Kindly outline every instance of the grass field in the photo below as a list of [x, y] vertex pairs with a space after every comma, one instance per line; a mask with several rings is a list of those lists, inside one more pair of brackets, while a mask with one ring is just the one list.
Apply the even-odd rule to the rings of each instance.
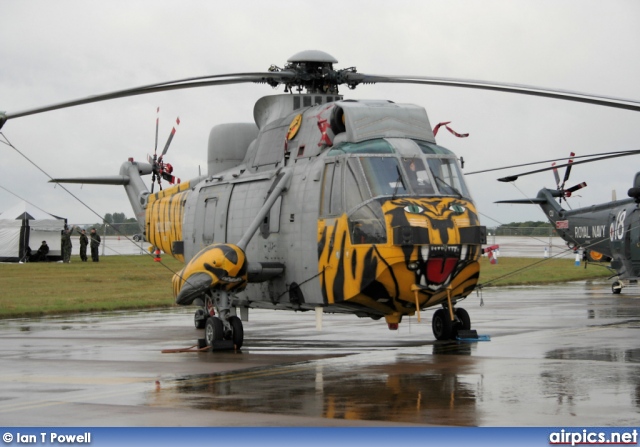
[[[154, 262], [152, 256], [103, 256], [98, 263], [80, 261], [79, 257], [73, 257], [70, 264], [54, 263], [0, 264], [0, 318], [6, 318], [78, 312], [117, 310], [173, 306], [171, 279], [174, 272], [180, 270], [183, 264], [168, 256], [162, 256], [162, 263]], [[551, 259], [547, 260], [526, 258], [500, 258], [498, 264], [491, 264], [484, 257], [481, 262], [480, 283], [490, 286], [560, 282], [610, 276], [609, 270], [592, 264], [587, 269], [574, 266], [574, 261], [565, 259]]]
[[573, 281], [597, 278], [606, 278], [612, 275], [611, 271], [602, 265], [598, 264], [588, 264], [586, 269], [583, 264], [575, 266], [575, 260], [555, 258], [548, 259], [532, 258], [513, 258], [501, 257], [496, 264], [491, 264], [487, 258], [481, 258], [481, 266], [480, 283], [486, 286], [525, 285]]

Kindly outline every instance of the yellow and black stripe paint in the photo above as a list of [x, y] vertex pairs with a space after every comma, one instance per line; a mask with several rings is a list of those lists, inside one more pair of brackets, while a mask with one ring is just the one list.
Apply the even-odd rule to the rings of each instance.
[[[446, 300], [448, 294], [455, 299], [467, 296], [474, 289], [479, 277], [479, 260], [481, 253], [481, 238], [468, 236], [477, 234], [472, 229], [480, 227], [474, 205], [469, 201], [452, 197], [440, 198], [403, 198], [381, 201], [387, 233], [387, 242], [378, 244], [352, 244], [346, 214], [332, 219], [318, 219], [318, 263], [321, 287], [325, 304], [348, 303], [362, 306], [387, 317], [387, 322], [397, 321], [405, 314], [413, 314], [416, 310], [416, 299], [412, 286], [422, 283], [418, 299], [420, 308], [428, 307]], [[421, 242], [411, 242], [396, 240], [405, 228], [411, 234], [421, 234]], [[445, 271], [444, 275], [433, 274], [434, 266]]]
[[234, 244], [212, 244], [203, 249], [190, 260], [184, 268], [173, 276], [173, 292], [177, 304], [184, 305], [191, 304], [196, 298], [201, 297], [207, 290], [214, 289], [223, 290], [229, 292], [240, 292], [246, 287], [248, 278], [248, 268], [246, 256], [243, 250]]
[[184, 205], [190, 189], [190, 182], [185, 182], [177, 185], [149, 195], [146, 211], [146, 239], [155, 247], [183, 262], [184, 262], [184, 255], [173, 252], [173, 243], [183, 241], [183, 235]]

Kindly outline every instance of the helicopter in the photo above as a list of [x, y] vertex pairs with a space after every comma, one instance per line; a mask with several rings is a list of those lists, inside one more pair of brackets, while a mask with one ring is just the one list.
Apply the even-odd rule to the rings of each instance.
[[[251, 308], [330, 313], [345, 313], [376, 320], [384, 318], [389, 329], [397, 330], [404, 316], [420, 315], [421, 310], [437, 306], [430, 323], [436, 340], [449, 340], [472, 328], [469, 313], [457, 305], [477, 287], [480, 271], [479, 262], [487, 236], [461, 171], [461, 160], [451, 151], [437, 144], [425, 108], [386, 100], [348, 100], [338, 91], [341, 84], [352, 90], [362, 84], [403, 83], [473, 88], [569, 100], [639, 111], [639, 102], [572, 92], [547, 90], [535, 87], [433, 77], [369, 75], [358, 72], [356, 68], [334, 69], [335, 58], [324, 51], [308, 50], [293, 55], [283, 69], [273, 65], [265, 72], [204, 76], [147, 85], [15, 113], [0, 114], [0, 127], [10, 119], [95, 102], [170, 90], [241, 83], [262, 83], [273, 87], [284, 86], [284, 94], [266, 96], [255, 102], [253, 123], [225, 123], [212, 128], [209, 137], [207, 174], [180, 183], [164, 166], [165, 151], [145, 162], [130, 158], [121, 165], [119, 175], [88, 178], [56, 178], [53, 182], [123, 185], [145, 239], [155, 247], [186, 264], [172, 279], [173, 293], [177, 305], [195, 305], [194, 326], [204, 330], [204, 343], [212, 349], [225, 343], [240, 349], [244, 340], [244, 324]], [[151, 193], [141, 178], [146, 175], [167, 180], [171, 186]]]
[[[628, 191], [628, 199], [616, 200], [615, 193], [610, 202], [574, 209], [565, 209], [560, 205], [575, 192], [585, 187], [586, 183], [582, 182], [565, 189], [566, 182], [569, 178], [572, 166], [576, 164], [597, 161], [609, 158], [640, 154], [638, 150], [612, 152], [605, 155], [599, 154], [595, 157], [588, 155], [583, 157], [594, 157], [576, 162], [572, 151], [566, 164], [545, 168], [505, 177], [499, 178], [500, 182], [513, 182], [521, 176], [553, 169], [557, 189], [542, 188], [535, 198], [504, 200], [495, 203], [528, 204], [539, 205], [559, 236], [565, 241], [570, 249], [577, 251], [582, 249], [585, 261], [609, 263], [617, 278], [611, 285], [612, 293], [619, 294], [625, 286], [637, 281], [640, 276], [640, 172], [635, 174], [632, 187]], [[561, 181], [558, 172], [558, 168], [566, 166], [565, 175]]]

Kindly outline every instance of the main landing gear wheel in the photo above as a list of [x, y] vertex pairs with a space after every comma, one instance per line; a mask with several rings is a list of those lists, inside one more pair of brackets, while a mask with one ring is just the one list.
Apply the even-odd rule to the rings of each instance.
[[435, 311], [433, 315], [432, 324], [432, 328], [434, 336], [438, 340], [447, 340], [452, 338], [453, 334], [453, 324], [450, 318], [449, 314], [447, 310], [441, 308]]
[[204, 309], [197, 309], [194, 315], [194, 325], [196, 329], [201, 329], [205, 328], [207, 317], [206, 313], [205, 313]]
[[222, 321], [217, 317], [210, 317], [206, 319], [205, 330], [205, 336], [206, 344], [210, 347], [214, 345], [214, 342], [223, 340], [224, 336], [224, 329]]
[[612, 293], [615, 294], [620, 294], [622, 289], [622, 283], [618, 281], [616, 281], [612, 284], [611, 289], [612, 287]]
[[231, 338], [233, 342], [235, 349], [240, 349], [243, 343], [244, 335], [243, 326], [242, 322], [240, 318], [236, 316], [230, 316], [228, 320], [231, 326], [232, 330], [232, 334]]

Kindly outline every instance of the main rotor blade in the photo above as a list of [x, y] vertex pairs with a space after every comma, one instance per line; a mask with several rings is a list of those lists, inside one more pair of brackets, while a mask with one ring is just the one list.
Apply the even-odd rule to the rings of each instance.
[[[636, 150], [634, 151], [630, 151], [623, 153], [619, 153], [611, 155], [589, 159], [590, 160], [575, 161], [572, 163], [568, 163], [555, 166], [557, 168], [573, 165], [592, 162], [607, 159], [640, 154], [640, 150]], [[548, 167], [540, 169], [505, 177], [497, 179], [498, 181], [505, 182], [511, 182], [517, 180], [521, 176], [547, 171], [555, 168], [554, 167]]]
[[[627, 150], [623, 151], [615, 151], [602, 153], [592, 154], [570, 157], [564, 157], [555, 159], [545, 160], [520, 164], [501, 167], [465, 173], [465, 175], [470, 175], [501, 170], [534, 165], [539, 164], [554, 162], [565, 160], [582, 158], [603, 156], [617, 154], [628, 155], [632, 155], [637, 152], [640, 152], [640, 150]], [[559, 166], [554, 164], [550, 169], [555, 169], [556, 171]], [[559, 175], [556, 182], [558, 186], [560, 183]]]
[[370, 75], [355, 72], [355, 68], [340, 70], [332, 70], [317, 72], [291, 67], [281, 70], [276, 68], [266, 72], [242, 73], [194, 77], [159, 83], [97, 95], [14, 113], [0, 113], [0, 129], [6, 120], [69, 107], [102, 101], [163, 91], [209, 86], [252, 82], [266, 83], [272, 86], [284, 84], [288, 87], [314, 88], [319, 83], [334, 87], [345, 84], [352, 89], [363, 83], [398, 83], [449, 86], [515, 93], [573, 101], [636, 111], [640, 111], [640, 101], [564, 90], [553, 90], [533, 86], [439, 77]]
[[614, 97], [603, 96], [580, 92], [565, 90], [556, 90], [527, 85], [517, 84], [498, 83], [476, 80], [437, 77], [368, 75], [360, 73], [344, 73], [346, 83], [352, 88], [361, 83], [394, 83], [417, 84], [447, 86], [514, 93], [572, 101], [636, 111], [640, 111], [640, 101]]
[[[143, 86], [96, 95], [74, 100], [12, 113], [5, 113], [1, 115], [2, 121], [65, 108], [109, 100], [164, 91], [208, 86], [247, 83], [255, 82], [260, 83], [274, 83], [279, 84], [295, 76], [294, 73], [286, 72], [264, 72], [229, 74], [195, 77]], [[0, 126], [4, 123], [0, 121]]]

